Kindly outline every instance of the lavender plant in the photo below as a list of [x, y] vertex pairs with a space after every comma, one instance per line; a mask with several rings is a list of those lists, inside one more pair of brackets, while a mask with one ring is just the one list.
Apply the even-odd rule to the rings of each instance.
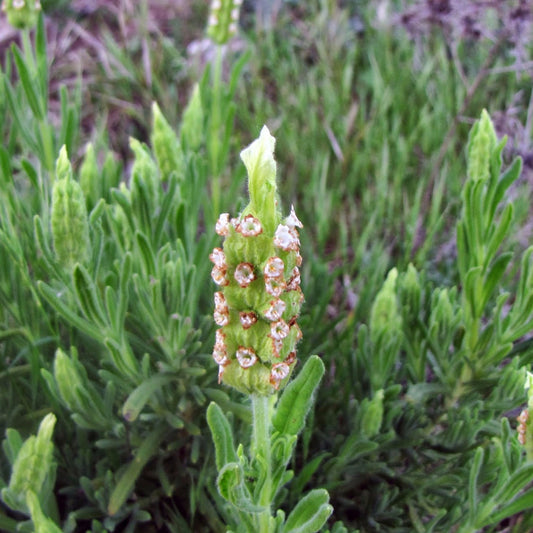
[[257, 140], [240, 154], [248, 173], [249, 203], [237, 218], [231, 218], [227, 212], [219, 216], [215, 231], [225, 238], [223, 248], [215, 248], [209, 257], [213, 263], [212, 279], [222, 289], [215, 293], [214, 320], [219, 327], [212, 356], [219, 367], [219, 380], [249, 396], [252, 404], [252, 428], [249, 457], [245, 455], [242, 444], [235, 450], [230, 423], [218, 405], [211, 403], [206, 414], [215, 445], [218, 474], [217, 483], [219, 494], [231, 504], [228, 525], [232, 531], [267, 532], [315, 532], [322, 527], [332, 511], [327, 491], [316, 489], [307, 494], [287, 516], [280, 508], [271, 516], [276, 496], [293, 474], [286, 469], [292, 455], [298, 433], [302, 430], [316, 389], [324, 371], [324, 366], [317, 356], [310, 357], [296, 379], [289, 384], [276, 405], [277, 395], [287, 384], [297, 360], [296, 345], [302, 334], [296, 322], [303, 299], [300, 284], [301, 257], [298, 230], [302, 225], [292, 208], [289, 216], [282, 219], [276, 185], [276, 164], [273, 156], [275, 140], [264, 126]]

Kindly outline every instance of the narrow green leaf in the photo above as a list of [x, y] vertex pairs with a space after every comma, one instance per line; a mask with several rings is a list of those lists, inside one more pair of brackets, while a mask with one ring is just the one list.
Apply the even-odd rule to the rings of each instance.
[[479, 527], [482, 527], [493, 524], [497, 524], [505, 519], [525, 511], [533, 509], [533, 489], [530, 490], [508, 503], [504, 505], [490, 515]]
[[508, 235], [509, 230], [513, 221], [514, 213], [514, 207], [512, 203], [509, 203], [504, 209], [495, 229], [490, 237], [487, 247], [486, 255], [487, 261], [490, 261], [496, 254], [503, 241]]
[[76, 328], [97, 340], [104, 341], [104, 335], [100, 329], [88, 321], [80, 317], [71, 310], [59, 297], [58, 293], [53, 289], [42, 281], [38, 281], [37, 285], [40, 293], [56, 311], [72, 325]]
[[321, 359], [316, 355], [312, 355], [306, 362], [304, 366], [296, 378], [287, 386], [282, 395], [277, 406], [272, 422], [274, 427], [278, 432], [293, 435], [297, 435], [302, 429], [304, 425], [306, 416], [313, 402], [313, 395], [325, 371], [324, 365]]
[[125, 502], [132, 491], [136, 482], [144, 467], [152, 457], [156, 454], [158, 450], [166, 430], [162, 428], [151, 432], [138, 449], [132, 462], [127, 467], [121, 476], [111, 494], [108, 506], [108, 513], [112, 515], [116, 514]]
[[284, 533], [315, 533], [324, 525], [333, 511], [333, 507], [329, 503], [329, 495], [327, 491], [323, 489], [317, 489], [312, 491], [299, 501], [288, 517], [284, 529]]
[[136, 239], [138, 247], [144, 268], [144, 275], [147, 277], [154, 276], [156, 272], [155, 261], [155, 257], [148, 239], [145, 234], [140, 231], [136, 231]]
[[469, 477], [468, 496], [470, 521], [473, 522], [477, 514], [478, 504], [478, 491], [477, 484], [480, 471], [484, 456], [484, 449], [479, 447], [476, 450], [473, 462], [470, 471]]
[[521, 158], [516, 158], [508, 169], [501, 176], [490, 200], [490, 204], [488, 213], [490, 222], [492, 221], [496, 212], [498, 206], [504, 197], [505, 194], [508, 189], [518, 178], [522, 169], [522, 162]]
[[28, 103], [35, 117], [39, 120], [43, 120], [45, 117], [45, 113], [39, 95], [35, 89], [36, 84], [36, 80], [30, 73], [21, 51], [17, 46], [13, 45], [12, 50], [13, 56], [15, 61], [22, 86]]
[[216, 457], [216, 464], [219, 471], [228, 463], [238, 463], [238, 457], [234, 447], [232, 431], [229, 423], [226, 417], [220, 408], [216, 403], [211, 402], [207, 410], [207, 421], [210, 428], [215, 447]]
[[511, 500], [533, 480], [533, 464], [525, 464], [513, 473], [506, 483], [498, 493], [494, 500], [500, 502], [507, 502]]
[[130, 422], [136, 420], [143, 408], [155, 392], [159, 390], [165, 385], [173, 381], [174, 377], [167, 375], [155, 375], [142, 382], [128, 397], [122, 408], [122, 414], [125, 419]]
[[86, 318], [92, 321], [97, 327], [105, 329], [108, 325], [101, 301], [95, 285], [86, 269], [82, 265], [78, 264], [74, 267], [73, 275], [73, 279], [76, 297], [78, 303]]
[[485, 277], [485, 281], [482, 289], [483, 295], [480, 306], [480, 311], [484, 310], [489, 300], [492, 296], [494, 291], [498, 285], [509, 263], [513, 257], [513, 252], [507, 252], [507, 253], [500, 255], [491, 266]]

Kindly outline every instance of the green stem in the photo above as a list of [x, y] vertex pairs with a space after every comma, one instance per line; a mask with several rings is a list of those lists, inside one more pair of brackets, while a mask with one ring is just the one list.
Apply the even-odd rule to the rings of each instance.
[[220, 168], [219, 162], [220, 144], [219, 138], [221, 126], [221, 95], [222, 77], [223, 47], [217, 45], [216, 53], [216, 57], [214, 65], [212, 97], [211, 114], [210, 141], [210, 161], [212, 180], [212, 197], [214, 213], [219, 213], [220, 209], [221, 183]]
[[251, 397], [252, 403], [253, 423], [252, 450], [256, 457], [261, 457], [263, 463], [265, 468], [265, 477], [263, 486], [257, 503], [266, 509], [259, 515], [259, 528], [258, 533], [269, 533], [270, 528], [272, 489], [272, 473], [270, 433], [271, 419], [270, 400], [268, 396], [254, 394]]

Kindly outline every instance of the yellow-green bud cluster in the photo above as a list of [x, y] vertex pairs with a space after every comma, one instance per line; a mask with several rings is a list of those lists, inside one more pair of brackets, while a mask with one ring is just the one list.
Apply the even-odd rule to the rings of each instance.
[[31, 28], [35, 26], [37, 22], [39, 12], [41, 9], [41, 5], [39, 0], [4, 0], [2, 10], [6, 13], [8, 21], [12, 26], [18, 29]]
[[[275, 164], [273, 157], [274, 140], [265, 126], [259, 139], [240, 155], [248, 168], [251, 202], [239, 217], [231, 219], [228, 213], [221, 214], [216, 224], [216, 233], [225, 238], [223, 248], [215, 248], [209, 257], [213, 263], [212, 278], [221, 289], [215, 293], [214, 321], [220, 328], [216, 333], [216, 341], [212, 357], [219, 366], [219, 380], [245, 393], [269, 394], [277, 390], [287, 382], [296, 361], [296, 346], [302, 335], [297, 320], [303, 299], [300, 283], [300, 268], [302, 260], [299, 250], [300, 244], [298, 230], [302, 226], [292, 207], [290, 215], [283, 220], [276, 207]], [[263, 197], [264, 202], [257, 207], [253, 191], [265, 190], [265, 185], [268, 191]]]
[[85, 198], [81, 186], [72, 176], [72, 170], [65, 147], [63, 146], [56, 164], [56, 178], [52, 192], [51, 225], [54, 247], [58, 262], [65, 268], [70, 269], [77, 263], [83, 263], [88, 260], [90, 253], [90, 245], [89, 228]]
[[211, 5], [207, 28], [207, 35], [216, 43], [220, 45], [224, 44], [237, 33], [240, 8], [243, 0], [212, 0]]

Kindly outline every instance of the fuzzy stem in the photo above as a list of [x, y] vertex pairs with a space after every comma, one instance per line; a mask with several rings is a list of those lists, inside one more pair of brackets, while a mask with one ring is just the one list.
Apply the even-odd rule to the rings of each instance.
[[269, 396], [254, 394], [251, 395], [253, 418], [252, 451], [256, 457], [261, 457], [265, 467], [265, 477], [263, 486], [257, 503], [266, 509], [259, 515], [259, 528], [258, 533], [269, 533], [270, 528], [272, 489], [271, 445], [270, 438], [271, 414]]

